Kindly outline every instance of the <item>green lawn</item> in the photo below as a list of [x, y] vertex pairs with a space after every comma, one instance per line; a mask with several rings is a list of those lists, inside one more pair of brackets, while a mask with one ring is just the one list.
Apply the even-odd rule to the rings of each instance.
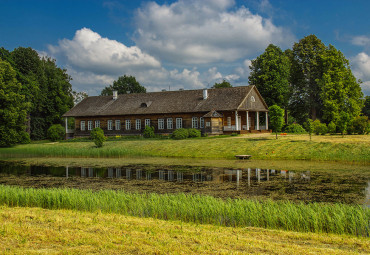
[[0, 158], [13, 157], [70, 157], [115, 158], [131, 156], [150, 157], [169, 157], [192, 158], [225, 159], [233, 159], [236, 154], [248, 154], [252, 155], [253, 159], [284, 160], [340, 161], [353, 162], [368, 164], [370, 161], [370, 135], [359, 135], [340, 137], [342, 136], [313, 136], [312, 142], [307, 135], [293, 135], [283, 136], [276, 140], [274, 134], [261, 135], [251, 135], [235, 137], [208, 139], [210, 138], [178, 140], [172, 140], [144, 139], [120, 141], [111, 141], [105, 142], [103, 148], [96, 148], [92, 142], [46, 143], [42, 143], [23, 145], [18, 145], [11, 148], [0, 148]]

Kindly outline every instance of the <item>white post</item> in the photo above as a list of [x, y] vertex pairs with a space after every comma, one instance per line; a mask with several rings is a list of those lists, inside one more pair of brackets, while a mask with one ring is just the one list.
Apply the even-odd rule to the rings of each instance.
[[246, 111], [246, 120], [247, 130], [249, 130], [249, 113], [250, 112]]
[[235, 130], [239, 130], [238, 127], [238, 114], [236, 110], [235, 112]]
[[69, 118], [65, 117], [65, 139], [67, 139], [68, 129], [68, 119]]
[[268, 130], [268, 112], [266, 112], [266, 130]]
[[256, 130], [259, 130], [259, 113], [257, 110], [256, 115], [257, 113], [257, 118], [256, 122], [257, 122], [256, 126]]

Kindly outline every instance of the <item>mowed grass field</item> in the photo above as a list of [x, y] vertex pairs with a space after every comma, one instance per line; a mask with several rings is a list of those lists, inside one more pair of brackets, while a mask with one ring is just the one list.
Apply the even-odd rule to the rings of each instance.
[[51, 210], [38, 208], [18, 207], [13, 208], [0, 206], [0, 254], [7, 254], [366, 254], [370, 253], [370, 238], [330, 234], [299, 233], [287, 231], [271, 230], [250, 227], [244, 228], [237, 228], [188, 223], [177, 221], [167, 221], [148, 218], [139, 218], [110, 213], [73, 211], [69, 210]]
[[0, 158], [19, 157], [83, 157], [100, 158], [141, 157], [167, 157], [190, 158], [227, 159], [235, 159], [234, 156], [238, 154], [247, 154], [252, 155], [253, 159], [272, 160], [298, 160], [354, 162], [362, 164], [370, 164], [370, 135], [336, 136], [314, 136], [310, 142], [308, 135], [293, 135], [281, 136], [276, 140], [274, 134], [267, 134], [265, 135], [249, 135], [233, 137], [219, 138], [208, 138], [177, 140], [140, 139], [136, 140], [112, 141], [105, 142], [103, 148], [96, 148], [93, 142], [68, 142], [42, 143], [23, 145], [18, 145], [11, 148], [0, 148]]

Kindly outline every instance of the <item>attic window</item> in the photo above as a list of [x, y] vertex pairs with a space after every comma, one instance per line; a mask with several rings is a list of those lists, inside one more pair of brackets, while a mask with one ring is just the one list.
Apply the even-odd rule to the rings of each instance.
[[255, 102], [255, 100], [254, 96], [251, 96], [251, 102]]
[[147, 103], [142, 103], [140, 107], [144, 108], [148, 107]]

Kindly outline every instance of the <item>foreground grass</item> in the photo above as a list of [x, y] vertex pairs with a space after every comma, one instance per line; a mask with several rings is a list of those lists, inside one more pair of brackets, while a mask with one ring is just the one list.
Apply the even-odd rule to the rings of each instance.
[[325, 234], [301, 233], [253, 228], [240, 228], [222, 227], [210, 225], [198, 225], [176, 221], [166, 221], [149, 218], [138, 218], [109, 213], [94, 212], [96, 213], [65, 210], [49, 210], [38, 208], [12, 208], [0, 206], [0, 254], [7, 254], [143, 254], [249, 254], [253, 253], [262, 254], [349, 254], [370, 253], [370, 240], [365, 238], [341, 235]]
[[9, 157], [72, 157], [117, 158], [130, 156], [161, 157], [200, 158], [221, 159], [233, 159], [236, 154], [250, 154], [255, 159], [282, 160], [304, 160], [327, 161], [338, 161], [355, 162], [363, 164], [369, 164], [370, 160], [370, 136], [366, 135], [345, 137], [335, 136], [314, 137], [310, 142], [307, 135], [292, 135], [276, 140], [273, 135], [268, 134], [267, 136], [256, 136], [250, 135], [236, 138], [202, 139], [174, 140], [149, 140], [143, 139], [139, 140], [117, 141], [106, 142], [103, 148], [95, 148], [92, 142], [58, 143], [52, 143], [21, 145], [10, 148], [0, 148], [0, 157], [4, 158]]
[[258, 227], [305, 232], [326, 233], [347, 234], [363, 236], [369, 236], [370, 230], [369, 222], [370, 218], [370, 209], [359, 206], [340, 204], [334, 204], [312, 203], [308, 204], [285, 201], [279, 201], [275, 202], [270, 200], [264, 201], [233, 199], [223, 200], [208, 196], [177, 194], [160, 195], [156, 194], [139, 194], [108, 190], [94, 192], [90, 190], [64, 189], [38, 189], [14, 187], [0, 185], [0, 205], [32, 207], [40, 207], [50, 209], [70, 209], [84, 211], [98, 211], [142, 217], [150, 217], [168, 220], [178, 220], [203, 224], [211, 224], [223, 226]]

